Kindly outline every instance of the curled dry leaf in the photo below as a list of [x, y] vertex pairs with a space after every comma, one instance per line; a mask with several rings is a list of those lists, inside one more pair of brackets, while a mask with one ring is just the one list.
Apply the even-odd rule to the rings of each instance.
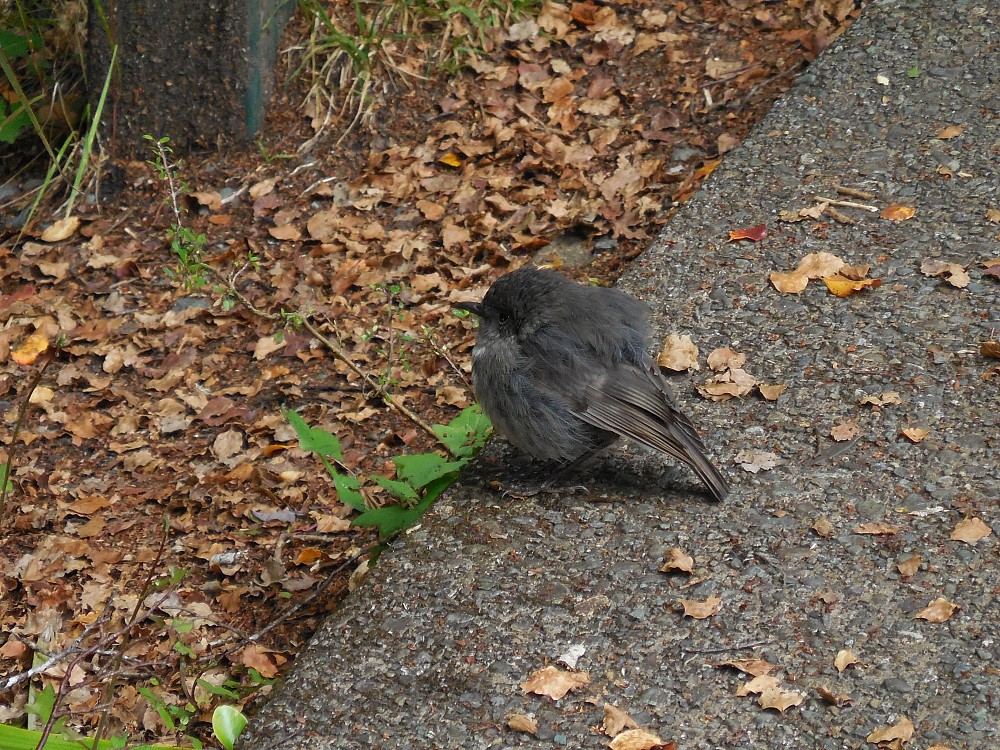
[[693, 569], [693, 557], [688, 555], [678, 548], [672, 548], [667, 551], [664, 564], [658, 569], [662, 572], [677, 572], [691, 573]]
[[842, 693], [837, 693], [830, 689], [824, 686], [818, 686], [815, 689], [820, 698], [830, 705], [841, 707], [851, 705], [853, 702], [849, 695]]
[[70, 237], [76, 232], [80, 225], [80, 219], [76, 216], [71, 216], [57, 221], [46, 228], [41, 235], [41, 239], [45, 242], [58, 242], [66, 239]]
[[909, 427], [901, 430], [901, 435], [914, 443], [918, 443], [925, 439], [930, 432], [929, 428], [917, 427]]
[[525, 714], [512, 714], [507, 717], [507, 723], [509, 728], [514, 731], [530, 734], [537, 734], [538, 728], [538, 722], [533, 716]]
[[903, 578], [908, 578], [913, 576], [918, 571], [921, 560], [921, 555], [915, 554], [905, 560], [897, 564], [897, 569]]
[[704, 397], [713, 401], [725, 401], [735, 397], [741, 397], [751, 392], [757, 384], [754, 376], [740, 368], [727, 370], [713, 377], [704, 383], [696, 386], [696, 390]]
[[953, 286], [959, 288], [963, 288], [967, 287], [971, 280], [964, 267], [960, 264], [931, 259], [927, 259], [922, 262], [920, 269], [924, 275], [940, 277]]
[[729, 660], [715, 665], [718, 667], [728, 667], [736, 669], [744, 673], [757, 677], [769, 674], [774, 669], [774, 665], [763, 659], [748, 659], [744, 660]]
[[780, 292], [797, 294], [802, 292], [808, 285], [809, 279], [822, 278], [838, 273], [845, 264], [843, 260], [830, 253], [822, 252], [810, 254], [802, 258], [794, 271], [788, 272], [772, 272], [769, 277], [773, 286]]
[[679, 600], [684, 608], [684, 616], [688, 616], [696, 619], [706, 619], [718, 613], [721, 609], [721, 605], [722, 599], [718, 597], [710, 597], [703, 601], [684, 599]]
[[707, 362], [710, 369], [714, 371], [719, 372], [729, 369], [735, 369], [742, 368], [746, 361], [746, 355], [736, 352], [729, 347], [721, 347], [714, 350], [708, 355]]
[[843, 649], [837, 653], [834, 660], [834, 664], [839, 672], [843, 672], [848, 666], [859, 663], [859, 661], [853, 652], [848, 649]]
[[48, 337], [38, 331], [28, 336], [16, 349], [11, 352], [11, 357], [18, 365], [27, 366], [34, 364], [38, 356], [46, 351], [49, 347]]
[[698, 361], [698, 349], [689, 335], [682, 335], [671, 333], [666, 337], [662, 348], [657, 357], [657, 364], [662, 367], [675, 372], [689, 371], [697, 371], [700, 367]]
[[590, 679], [588, 674], [584, 672], [577, 673], [561, 670], [553, 666], [548, 666], [534, 672], [520, 687], [526, 692], [547, 696], [555, 700], [561, 699], [568, 693], [589, 683]]
[[634, 729], [638, 728], [637, 722], [624, 710], [613, 704], [605, 703], [603, 707], [604, 714], [604, 718], [601, 731], [608, 736], [614, 737], [626, 729]]
[[764, 709], [774, 709], [780, 712], [784, 712], [787, 708], [800, 705], [804, 699], [804, 695], [797, 691], [784, 689], [779, 687], [775, 687], [763, 691], [758, 698], [758, 704]]
[[811, 527], [813, 531], [823, 538], [829, 538], [833, 536], [835, 532], [834, 528], [830, 521], [825, 516], [817, 519]]
[[996, 359], [1000, 359], [1000, 342], [991, 341], [981, 343], [980, 349], [980, 353], [982, 356]]
[[899, 528], [887, 522], [874, 522], [872, 523], [860, 524], [854, 527], [854, 533], [864, 535], [893, 535], [899, 533]]
[[948, 620], [960, 607], [956, 604], [940, 597], [931, 602], [922, 610], [915, 615], [913, 619], [923, 619], [929, 622], [936, 623], [942, 623]]
[[903, 743], [907, 742], [911, 739], [914, 732], [914, 727], [911, 721], [904, 717], [896, 724], [889, 727], [881, 727], [875, 730], [866, 738], [868, 742], [876, 744], [889, 743], [896, 741]]
[[733, 241], [748, 240], [756, 242], [762, 240], [766, 235], [766, 224], [759, 224], [752, 227], [731, 231], [729, 233], [729, 241]]
[[655, 748], [672, 748], [674, 743], [666, 743], [655, 734], [644, 729], [629, 729], [618, 734], [609, 744], [610, 750], [651, 750]]
[[882, 210], [881, 217], [887, 220], [894, 221], [904, 221], [912, 218], [915, 214], [915, 209], [911, 207], [897, 204], [893, 204]]
[[851, 295], [856, 292], [866, 288], [874, 289], [879, 287], [882, 283], [880, 279], [866, 279], [854, 280], [840, 274], [834, 274], [834, 275], [822, 278], [829, 291], [836, 296], [841, 297], [846, 297]]
[[992, 528], [977, 517], [965, 519], [957, 524], [950, 535], [950, 539], [954, 541], [961, 541], [971, 545], [974, 545], [983, 538], [992, 534]]

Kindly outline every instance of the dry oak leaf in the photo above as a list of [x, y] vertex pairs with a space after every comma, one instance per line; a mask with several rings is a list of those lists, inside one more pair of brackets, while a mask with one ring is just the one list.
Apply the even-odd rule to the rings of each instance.
[[845, 264], [843, 260], [830, 253], [821, 252], [807, 255], [801, 259], [795, 270], [790, 272], [772, 272], [769, 277], [773, 286], [780, 292], [797, 294], [802, 292], [807, 286], [810, 279], [829, 277], [838, 273]]
[[958, 288], [963, 288], [967, 287], [971, 280], [963, 265], [931, 259], [926, 259], [921, 263], [920, 272], [927, 276], [935, 276], [942, 277], [951, 285]]
[[904, 717], [895, 725], [890, 727], [881, 727], [875, 730], [866, 738], [868, 742], [880, 745], [884, 743], [891, 743], [898, 742], [894, 745], [890, 744], [888, 746], [894, 748], [901, 747], [901, 743], [909, 742], [914, 732], [914, 727], [911, 721]]
[[901, 430], [900, 434], [909, 440], [914, 443], [919, 443], [926, 438], [930, 431], [928, 428], [918, 427], [909, 427]]
[[754, 677], [758, 677], [769, 674], [774, 668], [774, 665], [763, 659], [746, 659], [744, 660], [729, 660], [715, 665], [718, 667], [731, 667]]
[[913, 619], [923, 619], [929, 622], [936, 623], [942, 623], [948, 620], [960, 607], [956, 604], [940, 597], [931, 602], [922, 610], [915, 615]]
[[510, 714], [507, 723], [510, 730], [531, 734], [536, 734], [538, 730], [538, 722], [533, 716], [524, 714]]
[[842, 672], [850, 665], [859, 663], [859, 661], [853, 652], [848, 649], [843, 649], [837, 653], [834, 660], [834, 664], [838, 671], [838, 672]]
[[589, 683], [590, 679], [588, 674], [584, 672], [575, 673], [561, 670], [553, 666], [548, 666], [534, 672], [520, 687], [526, 692], [547, 696], [555, 700], [561, 699], [568, 693]]
[[679, 548], [672, 548], [667, 551], [664, 563], [659, 570], [662, 572], [671, 572], [678, 571], [688, 573], [693, 572], [693, 558], [685, 553]]
[[893, 204], [884, 208], [880, 214], [882, 218], [893, 221], [904, 221], [912, 218], [915, 214], [915, 209], [911, 207], [897, 204]]
[[902, 577], [907, 578], [911, 577], [918, 571], [921, 560], [921, 556], [916, 554], [896, 565], [897, 569]]
[[774, 687], [765, 690], [761, 693], [758, 699], [758, 704], [764, 709], [775, 709], [783, 713], [787, 708], [800, 705], [804, 699], [804, 695], [798, 691], [788, 690], [778, 687]]
[[671, 333], [666, 337], [662, 348], [657, 357], [657, 364], [661, 367], [677, 372], [688, 371], [697, 371], [700, 367], [698, 360], [698, 349], [689, 335], [682, 335]]
[[735, 694], [738, 698], [751, 694], [760, 694], [767, 690], [777, 688], [780, 684], [780, 680], [768, 674], [762, 674], [742, 685], [738, 689]]
[[684, 608], [684, 616], [689, 616], [695, 619], [706, 619], [718, 613], [721, 609], [722, 598], [717, 597], [710, 597], [703, 601], [684, 599], [679, 600]]
[[880, 287], [882, 283], [880, 279], [866, 279], [854, 280], [840, 274], [834, 274], [834, 275], [822, 278], [829, 291], [836, 296], [844, 298], [851, 295], [856, 292], [866, 288], [874, 289]]
[[634, 729], [638, 728], [637, 722], [624, 710], [613, 704], [605, 703], [603, 707], [604, 714], [604, 718], [601, 731], [608, 736], [613, 737], [620, 734], [624, 729]]
[[898, 527], [886, 522], [874, 522], [872, 523], [860, 524], [854, 527], [854, 533], [864, 535], [893, 535], [899, 532]]
[[662, 748], [666, 750], [672, 750], [676, 745], [672, 742], [667, 743], [655, 734], [644, 729], [628, 729], [618, 734], [607, 746], [613, 750], [651, 750], [655, 748]]
[[992, 528], [977, 517], [965, 519], [957, 524], [950, 535], [950, 539], [954, 541], [961, 541], [970, 545], [974, 545], [983, 538], [992, 534]]

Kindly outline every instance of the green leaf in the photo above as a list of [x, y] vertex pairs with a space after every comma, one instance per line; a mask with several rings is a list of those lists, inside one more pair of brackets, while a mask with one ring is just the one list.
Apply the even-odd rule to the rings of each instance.
[[216, 708], [213, 714], [212, 721], [213, 731], [216, 737], [227, 750], [232, 750], [235, 742], [247, 724], [247, 719], [238, 709], [229, 705], [223, 705]]
[[412, 508], [407, 508], [397, 505], [380, 508], [373, 508], [367, 510], [354, 520], [354, 525], [362, 527], [377, 527], [381, 538], [384, 539], [401, 530], [407, 528], [417, 522], [434, 500], [436, 496], [432, 497], [426, 497], [417, 505]]
[[907, 70], [906, 74], [909, 78], [914, 79], [919, 77], [920, 73], [918, 64], [914, 64], [911, 68]]
[[395, 480], [379, 475], [376, 475], [372, 477], [377, 484], [390, 492], [393, 496], [402, 501], [410, 508], [419, 501], [420, 497], [412, 486], [406, 482]]
[[304, 450], [316, 453], [322, 456], [332, 457], [338, 461], [343, 461], [343, 456], [338, 438], [325, 430], [309, 427], [305, 420], [293, 410], [285, 409], [282, 413], [286, 419], [294, 428], [299, 438], [300, 447]]
[[433, 425], [433, 431], [455, 456], [470, 457], [481, 449], [491, 434], [491, 423], [477, 404], [465, 409], [447, 425]]
[[456, 461], [450, 461], [437, 454], [419, 454], [399, 456], [392, 458], [396, 465], [397, 475], [414, 488], [420, 488], [424, 487], [434, 480], [443, 476], [456, 474], [468, 462], [464, 460]]
[[360, 483], [357, 478], [338, 472], [323, 458], [324, 462], [331, 473], [339, 501], [358, 511], [363, 511], [367, 509], [367, 505], [363, 496], [360, 492]]

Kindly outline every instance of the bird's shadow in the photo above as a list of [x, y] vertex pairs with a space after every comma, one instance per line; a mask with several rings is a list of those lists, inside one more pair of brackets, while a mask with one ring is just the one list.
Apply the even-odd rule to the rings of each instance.
[[656, 498], [689, 499], [693, 496], [708, 504], [715, 504], [714, 500], [697, 478], [681, 465], [674, 465], [660, 455], [642, 448], [628, 450], [620, 444], [597, 454], [571, 472], [563, 473], [564, 467], [557, 463], [530, 459], [503, 442], [492, 440], [463, 472], [462, 482], [513, 497], [552, 496], [570, 495], [599, 502], [616, 502], [638, 499], [646, 500]]

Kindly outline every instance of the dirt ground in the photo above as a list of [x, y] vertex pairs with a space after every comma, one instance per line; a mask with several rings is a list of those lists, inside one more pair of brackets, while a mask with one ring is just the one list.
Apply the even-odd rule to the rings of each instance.
[[[392, 470], [391, 456], [435, 449], [425, 431], [380, 399], [379, 386], [428, 423], [447, 422], [472, 401], [467, 374], [474, 324], [451, 313], [453, 302], [478, 298], [494, 278], [527, 262], [551, 262], [575, 278], [610, 284], [803, 70], [861, 12], [854, 0], [805, 0], [780, 4], [747, 0], [663, 4], [641, 1], [605, 4], [546, 5], [538, 18], [514, 25], [462, 73], [421, 78], [424, 50], [417, 44], [377, 81], [368, 116], [344, 136], [349, 115], [316, 131], [324, 113], [302, 105], [306, 81], [286, 80], [257, 147], [184, 157], [179, 167], [187, 227], [206, 235], [210, 286], [186, 289], [167, 241], [173, 217], [165, 184], [147, 162], [116, 162], [123, 189], [114, 198], [78, 207], [78, 222], [62, 240], [41, 235], [60, 216], [44, 214], [19, 245], [12, 230], [1, 235], [0, 401], [6, 425], [0, 455], [13, 463], [13, 483], [0, 517], [0, 687], [0, 722], [22, 724], [30, 687], [54, 686], [71, 726], [92, 732], [110, 697], [111, 733], [147, 741], [210, 736], [210, 713], [218, 703], [251, 701], [259, 684], [279, 675], [341, 597], [376, 537], [355, 527], [321, 465], [300, 448], [280, 409], [287, 407], [340, 437], [347, 469], [362, 477]], [[309, 316], [367, 378], [333, 357], [306, 329], [264, 316], [283, 312]], [[51, 654], [63, 655], [41, 677], [16, 678]], [[32, 333], [51, 348], [36, 358], [27, 353]], [[286, 48], [304, 31], [293, 22]], [[241, 297], [223, 300], [227, 282]]]

